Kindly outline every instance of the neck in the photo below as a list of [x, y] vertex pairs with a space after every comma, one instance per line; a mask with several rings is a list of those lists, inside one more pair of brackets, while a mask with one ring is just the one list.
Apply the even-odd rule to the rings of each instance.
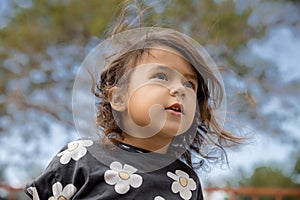
[[173, 138], [164, 138], [160, 137], [157, 135], [147, 138], [138, 138], [126, 133], [123, 133], [124, 137], [125, 138], [121, 141], [124, 143], [140, 148], [153, 152], [164, 154], [166, 153], [170, 143], [171, 143], [172, 139]]

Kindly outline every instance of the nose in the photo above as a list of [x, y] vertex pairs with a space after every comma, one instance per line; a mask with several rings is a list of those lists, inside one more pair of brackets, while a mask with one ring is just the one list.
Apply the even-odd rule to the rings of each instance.
[[175, 97], [176, 96], [181, 98], [185, 97], [185, 88], [182, 83], [180, 83], [173, 85], [170, 89], [170, 95]]

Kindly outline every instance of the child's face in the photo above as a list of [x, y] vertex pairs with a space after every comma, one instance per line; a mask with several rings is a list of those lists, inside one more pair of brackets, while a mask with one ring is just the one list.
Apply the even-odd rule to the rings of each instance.
[[192, 123], [194, 118], [196, 107], [196, 92], [198, 87], [197, 82], [197, 76], [194, 69], [186, 60], [173, 50], [151, 49], [149, 56], [146, 56], [138, 62], [138, 66], [136, 66], [130, 76], [128, 91], [126, 101], [126, 109], [122, 115], [124, 131], [136, 137], [146, 138], [158, 135], [162, 137], [171, 139], [176, 135], [182, 134], [188, 130]]

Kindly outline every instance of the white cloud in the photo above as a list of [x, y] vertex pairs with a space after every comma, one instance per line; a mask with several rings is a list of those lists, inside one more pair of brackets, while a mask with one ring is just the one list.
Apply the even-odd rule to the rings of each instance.
[[277, 64], [281, 73], [280, 77], [285, 81], [289, 81], [295, 79], [300, 79], [300, 66], [299, 68], [300, 60], [300, 38], [295, 35], [288, 27], [283, 26], [272, 30], [269, 33], [263, 41], [257, 41], [250, 43], [250, 47], [255, 54], [262, 58], [273, 62]]

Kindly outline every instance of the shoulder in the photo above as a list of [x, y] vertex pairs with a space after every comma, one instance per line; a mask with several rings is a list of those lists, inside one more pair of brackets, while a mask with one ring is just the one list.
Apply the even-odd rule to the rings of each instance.
[[198, 176], [195, 171], [186, 164], [178, 159], [177, 159], [169, 165], [155, 173], [160, 173], [159, 178], [160, 176], [161, 182], [164, 176], [165, 178], [165, 192], [164, 190], [165, 196], [169, 199], [175, 199], [179, 198], [184, 199], [195, 199], [199, 200], [203, 199], [203, 197], [201, 185]]
[[183, 193], [189, 190], [186, 189], [188, 189], [193, 192], [193, 200], [196, 196], [196, 199], [203, 199], [203, 196], [201, 183], [198, 174], [188, 165], [182, 161], [178, 159], [173, 163], [171, 164], [174, 165], [169, 168], [173, 170], [172, 172], [171, 170], [167, 172], [167, 176], [174, 180], [172, 186], [180, 188], [179, 190], [183, 192], [182, 195], [187, 195], [187, 193]]
[[88, 155], [88, 149], [94, 146], [96, 146], [97, 142], [95, 140], [87, 139], [78, 139], [80, 140], [73, 141], [68, 143], [56, 156], [59, 160], [60, 164], [65, 165], [70, 163], [71, 162], [75, 162], [80, 160]]
[[98, 154], [94, 157], [92, 152], [96, 152], [103, 151], [100, 141], [85, 138], [73, 141], [72, 141], [62, 148], [52, 159], [47, 167], [42, 174], [27, 184], [25, 188], [25, 192], [33, 199], [51, 199], [51, 197], [56, 198], [55, 194], [68, 195], [71, 197], [90, 180], [90, 176], [95, 170], [100, 175], [104, 173], [107, 169], [106, 165], [100, 162], [101, 158], [98, 159], [94, 158], [103, 154]]
[[[76, 167], [77, 168], [79, 167], [81, 163], [90, 162], [92, 161], [90, 160], [95, 160], [91, 154], [91, 151], [103, 151], [103, 149], [99, 141], [90, 139], [88, 138], [82, 138], [84, 139], [80, 139], [72, 141], [68, 143], [55, 155], [54, 156], [47, 167], [45, 171], [46, 172], [50, 171], [57, 172], [57, 170], [65, 170], [65, 169], [70, 171]], [[54, 171], [50, 169], [55, 169], [55, 171]]]
[[196, 173], [194, 169], [193, 169], [188, 165], [186, 163], [179, 159], [176, 160], [176, 161], [172, 163], [168, 166], [169, 168], [175, 170], [173, 171], [180, 170], [178, 171], [183, 171], [189, 175], [189, 176], [194, 178], [195, 180], [199, 182], [199, 177], [197, 173]]

